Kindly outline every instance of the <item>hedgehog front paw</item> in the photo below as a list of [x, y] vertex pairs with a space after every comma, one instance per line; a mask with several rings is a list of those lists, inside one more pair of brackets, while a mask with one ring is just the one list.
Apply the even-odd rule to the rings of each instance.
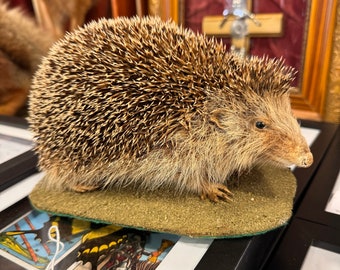
[[220, 200], [233, 202], [232, 198], [233, 194], [225, 185], [215, 183], [217, 184], [209, 184], [204, 187], [201, 194], [201, 199], [207, 199], [207, 198], [213, 202], [219, 202]]

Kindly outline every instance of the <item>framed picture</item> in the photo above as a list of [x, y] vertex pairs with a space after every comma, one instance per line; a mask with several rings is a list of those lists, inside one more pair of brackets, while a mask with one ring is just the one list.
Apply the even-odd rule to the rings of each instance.
[[[339, 32], [340, 28], [337, 22], [337, 0], [314, 1], [310, 0], [303, 1], [285, 0], [287, 1], [269, 0], [265, 1], [256, 0], [247, 2], [249, 10], [256, 16], [263, 14], [269, 15], [271, 19], [277, 14], [283, 16], [282, 31], [281, 37], [274, 32], [260, 36], [250, 35], [250, 55], [265, 55], [278, 58], [283, 57], [288, 65], [292, 66], [298, 71], [295, 89], [291, 95], [292, 106], [297, 117], [317, 120], [324, 120], [332, 122], [337, 122], [339, 118], [337, 93], [336, 89], [338, 77], [336, 56], [339, 54], [340, 46], [338, 46], [340, 38]], [[202, 21], [205, 16], [220, 16], [223, 21], [222, 12], [226, 8], [231, 11], [233, 1], [224, 1], [204, 0], [200, 1], [186, 0], [186, 26], [196, 31], [202, 31]], [[219, 36], [220, 28], [214, 32], [209, 30], [207, 34]], [[229, 39], [225, 40], [224, 41], [228, 48], [231, 43]], [[222, 37], [228, 37], [223, 32]]]
[[33, 151], [33, 144], [31, 136], [27, 129], [28, 125], [24, 119], [4, 116], [0, 116], [0, 188], [0, 192], [15, 184], [30, 175], [36, 172], [37, 158]]

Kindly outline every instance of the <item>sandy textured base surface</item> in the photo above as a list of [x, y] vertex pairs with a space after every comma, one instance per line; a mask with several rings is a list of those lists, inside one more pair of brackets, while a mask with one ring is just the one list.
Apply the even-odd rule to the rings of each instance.
[[45, 183], [47, 179], [45, 178], [36, 186], [30, 195], [31, 204], [39, 210], [47, 211], [54, 214], [82, 218], [107, 223], [111, 223], [127, 227], [133, 227], [153, 231], [166, 232], [195, 237], [212, 237], [217, 238], [238, 237], [262, 233], [283, 225], [288, 221], [291, 215], [293, 200], [296, 189], [296, 180], [290, 170], [270, 167], [264, 167], [255, 169], [241, 177], [238, 184], [230, 188], [234, 195], [233, 202], [227, 202], [213, 203], [207, 200], [202, 200], [195, 195], [176, 196], [162, 189], [156, 192], [145, 192], [126, 189], [80, 193], [64, 191], [47, 190]]

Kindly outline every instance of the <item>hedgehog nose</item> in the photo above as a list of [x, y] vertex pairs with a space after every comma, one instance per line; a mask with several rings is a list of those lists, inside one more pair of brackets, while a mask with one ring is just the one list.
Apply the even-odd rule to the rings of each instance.
[[301, 166], [299, 167], [304, 167], [306, 168], [312, 165], [313, 161], [313, 156], [311, 152], [310, 152], [306, 153], [306, 154], [302, 156], [300, 161], [301, 161], [299, 165]]

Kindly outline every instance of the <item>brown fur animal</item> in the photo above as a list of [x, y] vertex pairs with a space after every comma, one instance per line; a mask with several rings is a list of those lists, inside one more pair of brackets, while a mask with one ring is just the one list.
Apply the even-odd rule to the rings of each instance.
[[35, 76], [30, 97], [29, 122], [35, 138], [40, 168], [45, 171], [52, 186], [85, 191], [97, 187], [125, 186], [130, 185], [143, 189], [155, 189], [166, 186], [177, 192], [192, 192], [215, 201], [229, 198], [230, 194], [226, 186], [232, 173], [241, 174], [257, 164], [269, 163], [281, 166], [293, 164], [303, 167], [311, 165], [313, 158], [308, 146], [300, 133], [300, 127], [290, 110], [289, 91], [294, 72], [281, 61], [255, 57], [244, 59], [227, 52], [223, 44], [181, 28], [170, 22], [163, 23], [159, 18], [121, 18], [114, 20], [103, 20], [92, 23], [70, 34], [54, 45]]
[[33, 74], [41, 60], [42, 56], [46, 54], [53, 41], [52, 37], [43, 31], [35, 24], [34, 20], [18, 8], [11, 9], [4, 3], [0, 0], [0, 114], [11, 115], [15, 115], [19, 110], [25, 106]]

